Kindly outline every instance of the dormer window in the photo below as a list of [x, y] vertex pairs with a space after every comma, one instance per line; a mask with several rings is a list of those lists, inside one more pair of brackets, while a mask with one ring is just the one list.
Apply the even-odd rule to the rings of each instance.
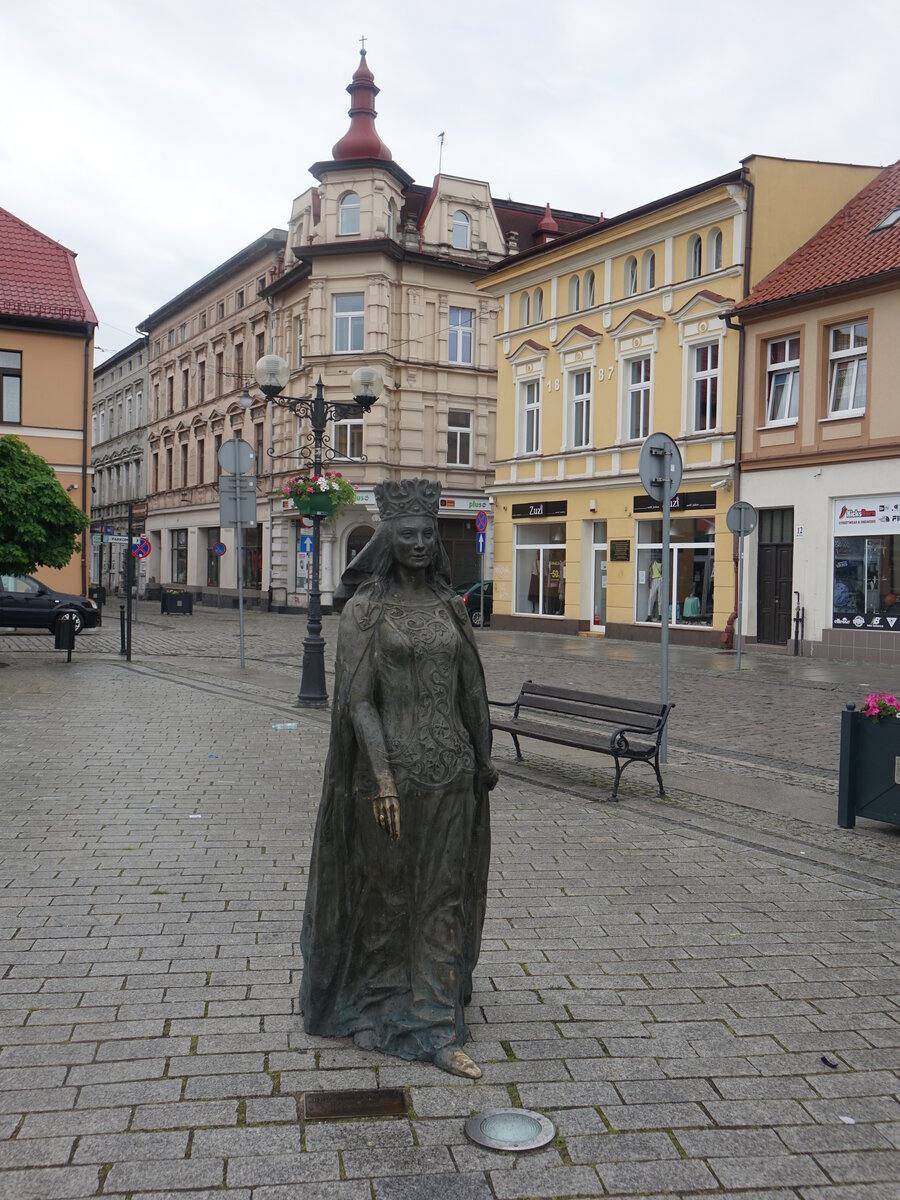
[[338, 231], [339, 235], [360, 235], [360, 200], [356, 192], [346, 192], [339, 202], [339, 214]]
[[452, 228], [452, 244], [454, 249], [467, 250], [471, 249], [471, 223], [468, 214], [460, 209], [453, 213]]

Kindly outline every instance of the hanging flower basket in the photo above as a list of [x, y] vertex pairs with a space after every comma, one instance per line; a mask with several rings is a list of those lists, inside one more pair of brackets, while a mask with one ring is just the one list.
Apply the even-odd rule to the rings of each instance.
[[352, 484], [337, 471], [326, 471], [321, 476], [298, 476], [291, 479], [282, 487], [283, 494], [290, 497], [294, 508], [303, 516], [310, 517], [317, 515], [330, 519], [343, 509], [356, 502], [356, 493]]

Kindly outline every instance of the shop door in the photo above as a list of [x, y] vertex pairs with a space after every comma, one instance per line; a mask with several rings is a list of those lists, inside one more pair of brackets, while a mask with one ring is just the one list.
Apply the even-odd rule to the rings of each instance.
[[791, 609], [793, 574], [793, 509], [761, 510], [759, 527], [757, 609], [757, 641], [766, 644], [786, 644], [791, 636]]
[[443, 518], [438, 521], [439, 534], [450, 562], [451, 572], [451, 582], [454, 587], [479, 581], [482, 565], [476, 552], [474, 520], [461, 520], [457, 518]]

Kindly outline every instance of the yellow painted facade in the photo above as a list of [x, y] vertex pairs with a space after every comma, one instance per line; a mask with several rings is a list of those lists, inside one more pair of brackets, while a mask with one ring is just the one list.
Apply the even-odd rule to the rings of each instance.
[[682, 484], [672, 510], [671, 609], [675, 640], [718, 643], [735, 601], [734, 541], [724, 522], [734, 494], [740, 334], [729, 326], [729, 312], [751, 280], [764, 276], [877, 173], [877, 169], [752, 157], [737, 171], [503, 262], [477, 284], [500, 303], [497, 450], [494, 502], [494, 625], [636, 637], [658, 637], [661, 513], [650, 508], [638, 475], [639, 448], [649, 432], [664, 431], [676, 440], [685, 464]]

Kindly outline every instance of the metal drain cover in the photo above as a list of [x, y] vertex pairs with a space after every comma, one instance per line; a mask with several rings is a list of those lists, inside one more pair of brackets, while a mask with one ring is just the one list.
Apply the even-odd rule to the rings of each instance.
[[304, 1116], [306, 1120], [334, 1120], [360, 1118], [406, 1117], [407, 1113], [407, 1100], [405, 1090], [399, 1088], [389, 1089], [377, 1089], [306, 1092], [303, 1098]]
[[540, 1113], [516, 1108], [509, 1108], [477, 1114], [466, 1122], [465, 1133], [470, 1140], [483, 1147], [510, 1152], [521, 1152], [540, 1148], [551, 1141], [556, 1133], [553, 1123]]

